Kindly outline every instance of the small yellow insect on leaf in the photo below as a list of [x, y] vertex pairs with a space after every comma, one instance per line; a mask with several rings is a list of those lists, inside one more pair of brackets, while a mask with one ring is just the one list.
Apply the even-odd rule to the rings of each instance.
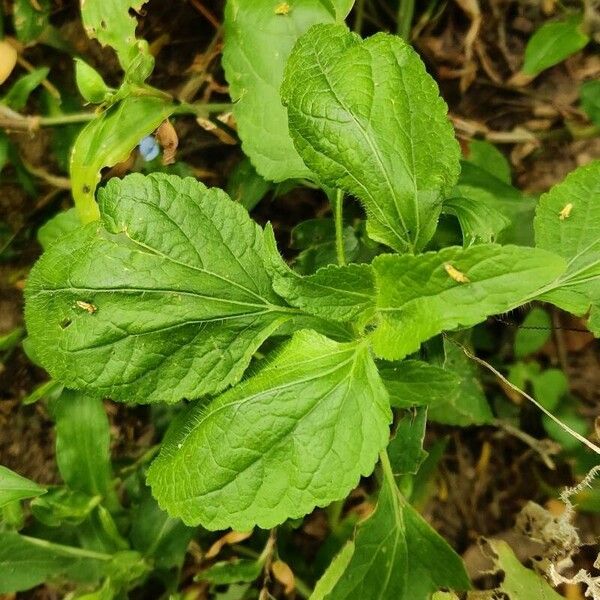
[[280, 15], [286, 15], [289, 13], [290, 9], [290, 5], [286, 2], [281, 2], [275, 9], [275, 14]]
[[90, 314], [94, 314], [97, 310], [96, 306], [90, 303], [83, 301], [77, 301], [76, 304], [78, 307], [86, 311]]
[[449, 263], [445, 263], [444, 267], [449, 276], [455, 281], [461, 283], [469, 283], [470, 281], [468, 277]]
[[569, 203], [565, 205], [565, 207], [560, 211], [559, 215], [559, 219], [562, 220], [568, 219], [570, 215], [573, 208], [573, 203]]

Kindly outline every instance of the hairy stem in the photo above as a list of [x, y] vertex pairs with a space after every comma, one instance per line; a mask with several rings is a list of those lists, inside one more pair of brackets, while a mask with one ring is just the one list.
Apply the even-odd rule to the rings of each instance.
[[[23, 115], [5, 106], [0, 106], [0, 128], [11, 130], [21, 130], [34, 131], [42, 127], [67, 125], [77, 123], [85, 123], [93, 120], [102, 113], [91, 111], [52, 116], [30, 115]], [[219, 112], [223, 112], [231, 109], [232, 104], [228, 103], [183, 103], [176, 108], [174, 114], [192, 114], [198, 116], [205, 116], [211, 113]]]
[[343, 210], [344, 192], [341, 190], [337, 190], [334, 205], [334, 218], [335, 226], [336, 248], [337, 261], [340, 266], [344, 266], [346, 263], [343, 234]]

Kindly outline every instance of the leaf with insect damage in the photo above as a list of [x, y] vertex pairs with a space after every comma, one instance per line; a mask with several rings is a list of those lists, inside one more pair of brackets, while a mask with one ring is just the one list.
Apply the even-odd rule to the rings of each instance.
[[376, 305], [377, 327], [373, 335], [373, 348], [378, 356], [390, 360], [398, 360], [419, 349], [421, 343], [442, 332], [462, 327], [470, 327], [484, 320], [487, 316], [510, 310], [536, 297], [543, 288], [565, 271], [565, 261], [560, 257], [544, 250], [514, 246], [501, 246], [493, 244], [483, 244], [467, 248], [449, 247], [437, 252], [430, 252], [419, 255], [380, 255], [372, 262], [378, 291]]
[[588, 325], [596, 336], [600, 335], [600, 161], [595, 161], [570, 173], [563, 182], [558, 184], [540, 198], [535, 219], [536, 246], [555, 252], [567, 259], [567, 270], [555, 279], [542, 299], [552, 303], [576, 315], [582, 315], [591, 310], [591, 317]]
[[121, 180], [113, 179], [98, 193], [102, 220], [77, 229], [54, 243], [31, 271], [26, 291], [26, 318], [31, 346], [44, 367], [64, 385], [130, 402], [174, 402], [184, 397], [194, 398], [221, 390], [239, 380], [258, 346], [289, 317], [290, 311], [273, 291], [267, 269], [262, 230], [251, 220], [245, 209], [219, 190], [207, 188], [195, 179], [155, 174], [145, 177], [136, 173]]

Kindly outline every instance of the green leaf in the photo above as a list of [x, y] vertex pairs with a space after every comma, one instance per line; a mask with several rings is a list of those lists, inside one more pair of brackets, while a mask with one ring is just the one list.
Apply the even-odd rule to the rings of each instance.
[[505, 155], [491, 143], [483, 140], [470, 140], [468, 146], [469, 151], [467, 161], [475, 165], [507, 184], [510, 185], [512, 181], [511, 167]]
[[416, 256], [406, 255], [379, 255], [373, 262], [378, 292], [377, 299], [378, 326], [373, 335], [373, 347], [378, 356], [390, 360], [398, 360], [419, 349], [421, 343], [441, 332], [461, 327], [470, 327], [484, 320], [489, 315], [508, 311], [534, 298], [541, 289], [564, 271], [565, 263], [560, 257], [549, 252], [531, 248], [482, 244], [465, 249], [453, 247]]
[[589, 81], [583, 84], [580, 89], [580, 95], [582, 106], [592, 122], [598, 127], [600, 127], [600, 80], [592, 80], [594, 81]]
[[64, 386], [54, 380], [50, 380], [39, 385], [30, 393], [22, 399], [21, 403], [24, 405], [30, 405], [35, 403], [42, 399], [47, 399], [52, 400], [58, 397], [62, 393]]
[[468, 246], [474, 243], [487, 243], [495, 241], [501, 232], [511, 224], [510, 220], [506, 217], [496, 208], [475, 198], [455, 197], [444, 201], [443, 212], [455, 216], [459, 222], [463, 235], [464, 246]]
[[504, 571], [504, 579], [500, 587], [500, 591], [507, 595], [510, 600], [564, 600], [562, 596], [555, 592], [542, 576], [531, 570], [524, 567], [517, 558], [508, 544], [501, 540], [487, 540], [497, 557], [495, 561], [498, 569]]
[[[554, 187], [540, 198], [535, 218], [536, 245], [540, 248], [551, 250], [567, 259], [567, 270], [556, 279], [542, 299], [576, 315], [583, 315], [593, 306], [600, 305], [600, 161], [595, 161], [570, 173], [564, 181]], [[595, 335], [600, 336], [600, 327], [593, 329]]]
[[157, 568], [167, 568], [180, 567], [183, 563], [189, 543], [194, 533], [194, 529], [186, 527], [179, 519], [174, 519], [161, 509], [148, 491], [134, 514], [130, 536], [132, 547], [143, 555], [152, 558]]
[[544, 70], [561, 62], [587, 45], [590, 39], [582, 29], [582, 15], [575, 14], [562, 21], [544, 23], [534, 34], [527, 43], [522, 71], [527, 75], [534, 76]]
[[522, 389], [526, 387], [527, 383], [530, 382], [533, 377], [541, 372], [541, 366], [536, 362], [530, 361], [528, 362], [517, 362], [509, 366], [507, 378], [511, 383]]
[[414, 406], [432, 406], [445, 403], [457, 393], [461, 381], [459, 376], [453, 372], [425, 362], [416, 360], [406, 360], [398, 363], [384, 363], [380, 365], [379, 370], [389, 395], [391, 405], [400, 408], [410, 408]]
[[100, 178], [100, 171], [105, 167], [114, 165], [126, 159], [142, 138], [152, 133], [173, 111], [174, 107], [162, 99], [154, 97], [128, 97], [93, 120], [82, 130], [73, 147], [71, 158], [70, 170], [73, 195], [80, 219], [84, 224], [98, 218], [98, 208], [94, 199], [95, 191]]
[[551, 336], [552, 328], [552, 324], [550, 316], [546, 310], [535, 306], [527, 315], [522, 324], [517, 331], [514, 344], [514, 352], [516, 358], [522, 358], [534, 353], [541, 349]]
[[23, 327], [16, 327], [11, 330], [3, 334], [0, 334], [0, 353], [9, 352], [19, 345], [23, 339], [25, 334]]
[[76, 600], [114, 600], [117, 593], [110, 579], [106, 578], [101, 587], [91, 592], [76, 596]]
[[16, 111], [22, 110], [25, 106], [30, 95], [41, 83], [47, 76], [50, 70], [48, 67], [42, 67], [34, 70], [22, 76], [16, 81], [2, 98], [0, 102]]
[[428, 75], [421, 60], [412, 47], [400, 38], [386, 34], [378, 34], [364, 41], [343, 26], [319, 25], [314, 27], [297, 42], [288, 62], [281, 91], [283, 102], [287, 106], [290, 132], [298, 151], [309, 168], [315, 172], [323, 184], [349, 192], [363, 201], [368, 214], [368, 232], [371, 237], [400, 251], [413, 251], [422, 249], [434, 233], [444, 197], [456, 182], [459, 171], [459, 150], [444, 102], [441, 98], [435, 81]]
[[[276, 10], [279, 3], [273, 0], [229, 0], [226, 5], [224, 26], [225, 40], [223, 63], [231, 97], [234, 102], [234, 111], [244, 152], [249, 157], [259, 174], [269, 180], [277, 182], [294, 178], [313, 178], [311, 171], [306, 167], [295, 149], [288, 132], [287, 113], [281, 102], [279, 91], [286, 63], [296, 40], [314, 24], [326, 22], [333, 23], [336, 19], [333, 3], [328, 0], [297, 0], [288, 3], [290, 8], [287, 14], [278, 14]], [[338, 19], [344, 19], [352, 3], [348, 0], [336, 0]]]
[[406, 474], [416, 474], [420, 466], [428, 454], [423, 448], [427, 417], [427, 409], [422, 407], [412, 411], [407, 411], [398, 422], [395, 435], [388, 445], [387, 452], [395, 479]]
[[245, 158], [237, 164], [229, 178], [226, 190], [230, 197], [235, 201], [240, 203], [250, 212], [272, 188], [272, 184], [259, 175], [248, 158]]
[[[74, 122], [49, 129], [51, 136], [51, 146], [47, 151], [51, 151], [60, 173], [68, 173], [71, 151], [77, 137], [86, 123], [80, 122]], [[81, 108], [81, 101], [75, 92], [69, 88], [61, 90], [62, 96], [58, 98], [51, 94], [45, 89], [40, 89], [40, 109], [44, 116], [62, 118], [80, 112]]]
[[0, 176], [9, 159], [10, 147], [11, 145], [8, 137], [4, 131], [0, 131]]
[[47, 489], [19, 475], [13, 471], [5, 467], [0, 465], [0, 508], [6, 505], [19, 500], [36, 497], [45, 493]]
[[536, 203], [534, 199], [526, 197], [518, 190], [477, 165], [467, 161], [462, 161], [460, 178], [452, 193], [452, 197], [460, 197], [469, 199], [495, 213], [499, 213], [509, 220], [509, 226], [502, 230], [496, 241], [507, 244], [533, 245], [533, 230], [532, 221]]
[[102, 499], [100, 496], [90, 497], [83, 493], [63, 488], [51, 489], [47, 494], [40, 498], [33, 500], [31, 504], [31, 510], [36, 519], [48, 526], [53, 527], [58, 527], [62, 525], [77, 525], [83, 522]]
[[386, 393], [365, 342], [343, 344], [332, 341], [317, 333], [306, 330], [297, 333], [278, 355], [256, 375], [217, 398], [207, 407], [195, 406], [168, 434], [160, 454], [149, 469], [148, 480], [161, 506], [188, 524], [202, 524], [205, 528], [247, 530], [254, 526], [270, 528], [289, 518], [299, 518], [313, 509], [343, 498], [356, 486], [360, 477], [371, 473], [380, 450], [387, 445], [391, 416]]
[[468, 336], [457, 335], [452, 337], [445, 336], [443, 342], [443, 368], [459, 377], [460, 383], [454, 394], [449, 394], [445, 402], [430, 406], [428, 413], [428, 419], [444, 424], [462, 426], [489, 424], [493, 419], [493, 415], [485, 395], [481, 384], [477, 366], [464, 352], [458, 344], [469, 344]]
[[60, 240], [81, 225], [76, 209], [72, 208], [66, 211], [58, 213], [50, 219], [38, 230], [37, 239], [44, 250], [48, 250], [51, 245]]
[[83, 60], [75, 58], [75, 72], [77, 87], [82, 96], [87, 102], [98, 103], [104, 102], [112, 90], [107, 86], [102, 77], [97, 71]]
[[331, 592], [346, 570], [355, 552], [355, 543], [351, 540], [346, 543], [335, 557], [325, 572], [318, 581], [309, 600], [325, 600]]
[[[335, 225], [333, 219], [310, 219], [299, 223], [291, 232], [291, 247], [301, 250], [294, 261], [294, 269], [303, 274], [313, 274], [320, 268], [337, 262], [335, 235]], [[343, 237], [345, 256], [349, 262], [358, 262], [364, 245], [358, 237], [355, 229], [351, 226], [346, 226], [343, 230]], [[371, 262], [372, 257], [366, 260]]]
[[354, 542], [355, 550], [344, 572], [329, 594], [323, 596], [323, 600], [379, 600], [383, 598], [398, 600], [428, 600], [432, 592], [444, 587], [459, 590], [470, 589], [469, 580], [461, 559], [406, 501], [398, 491], [386, 456], [384, 462], [384, 478], [375, 512], [358, 526]]
[[429, 420], [444, 424], [464, 427], [472, 425], [484, 425], [492, 422], [494, 417], [483, 389], [476, 364], [464, 354], [463, 350], [450, 341], [444, 340], [444, 368], [456, 374], [460, 379], [460, 384], [455, 393], [448, 396], [445, 402], [431, 406], [428, 412]]
[[[565, 451], [575, 452], [581, 449], [581, 443], [552, 419], [546, 415], [542, 415], [542, 421], [545, 429], [549, 436], [560, 444]], [[587, 419], [578, 412], [575, 406], [565, 404], [554, 414], [560, 421], [584, 437], [588, 436], [590, 432], [590, 428]]]
[[323, 0], [323, 4], [326, 5], [331, 4], [335, 12], [336, 16], [339, 21], [343, 21], [347, 17], [355, 3], [355, 0]]
[[137, 39], [135, 33], [137, 25], [137, 20], [133, 13], [139, 11], [147, 0], [85, 0], [81, 5], [81, 13], [84, 27], [89, 38], [97, 39], [100, 44], [104, 46], [108, 45], [116, 51], [119, 62], [125, 71], [141, 59], [148, 65], [148, 76], [152, 69], [154, 62], [146, 41]]
[[192, 178], [182, 178], [157, 173], [146, 177], [135, 173], [121, 180], [113, 179], [98, 193], [103, 223], [91, 223], [50, 247], [31, 272], [26, 291], [26, 319], [32, 347], [37, 357], [51, 374], [66, 385], [129, 402], [171, 402], [217, 392], [238, 381], [261, 343], [292, 315], [273, 292], [265, 263], [263, 233], [242, 206], [231, 201], [221, 190], [207, 188]]
[[101, 400], [79, 392], [64, 390], [60, 397], [52, 402], [50, 410], [55, 421], [56, 441], [56, 459], [61, 476], [67, 485], [73, 490], [79, 491], [91, 496], [99, 496], [106, 498], [110, 492], [111, 471], [110, 464], [110, 435], [108, 419]]
[[45, 540], [23, 536], [13, 532], [0, 532], [0, 593], [12, 593], [29, 589], [52, 578], [66, 576], [78, 581], [93, 581], [99, 579], [102, 573], [110, 564], [113, 557], [109, 555], [52, 543]]
[[277, 249], [273, 231], [270, 225], [266, 230], [266, 243], [269, 251], [273, 282], [273, 289], [292, 306], [299, 308], [311, 315], [342, 322], [360, 319], [364, 322], [373, 315], [375, 294], [372, 266], [365, 264], [360, 265], [354, 264], [343, 266], [329, 265], [320, 269], [313, 275], [303, 277], [290, 269], [281, 257]]
[[553, 411], [559, 404], [561, 400], [569, 391], [569, 384], [565, 373], [559, 369], [548, 369], [540, 373], [531, 373], [531, 379], [533, 388], [534, 396], [538, 402], [548, 410]]
[[216, 585], [221, 585], [242, 582], [253, 582], [260, 576], [264, 563], [256, 560], [238, 559], [237, 558], [231, 561], [221, 561], [212, 565], [207, 569], [201, 572], [196, 576], [195, 580], [200, 581], [207, 581]]
[[28, 44], [38, 38], [48, 26], [51, 6], [49, 0], [37, 0], [35, 3], [30, 0], [15, 0], [13, 7], [13, 23], [17, 39], [24, 44]]

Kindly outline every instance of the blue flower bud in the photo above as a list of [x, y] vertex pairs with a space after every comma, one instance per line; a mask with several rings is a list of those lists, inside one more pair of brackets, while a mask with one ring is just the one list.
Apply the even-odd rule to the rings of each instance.
[[139, 143], [139, 150], [141, 154], [145, 161], [150, 161], [154, 159], [159, 155], [160, 149], [158, 144], [154, 136], [150, 135], [143, 138]]

